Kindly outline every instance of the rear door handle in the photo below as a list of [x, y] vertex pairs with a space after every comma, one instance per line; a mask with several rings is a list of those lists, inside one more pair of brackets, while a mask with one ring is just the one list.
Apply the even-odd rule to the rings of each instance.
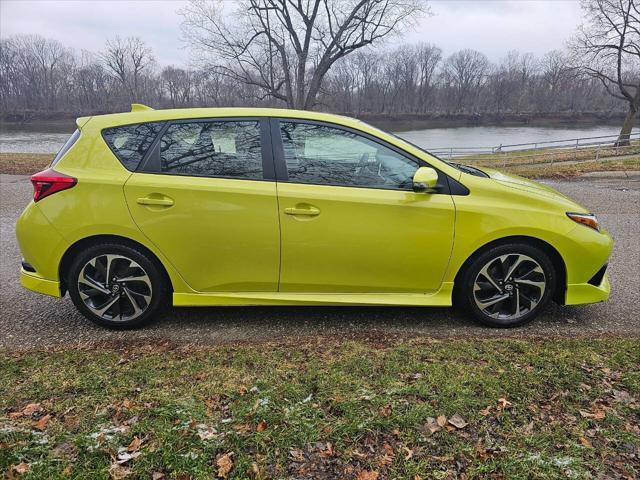
[[289, 207], [284, 209], [284, 213], [288, 215], [297, 215], [316, 216], [320, 214], [320, 210], [315, 207], [297, 208], [299, 207]]
[[173, 200], [167, 197], [163, 197], [159, 198], [155, 197], [142, 197], [137, 199], [137, 203], [141, 205], [162, 206], [171, 206], [175, 203]]

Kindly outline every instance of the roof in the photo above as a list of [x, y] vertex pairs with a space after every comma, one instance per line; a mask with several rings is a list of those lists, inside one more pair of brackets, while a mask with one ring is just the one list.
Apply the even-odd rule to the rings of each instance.
[[91, 128], [104, 128], [114, 126], [147, 122], [199, 118], [244, 117], [271, 117], [303, 119], [324, 121], [362, 129], [364, 123], [356, 119], [340, 115], [310, 111], [286, 109], [242, 107], [202, 108], [162, 109], [155, 110], [140, 104], [132, 104], [132, 111], [78, 118], [76, 122], [81, 129], [91, 120]]

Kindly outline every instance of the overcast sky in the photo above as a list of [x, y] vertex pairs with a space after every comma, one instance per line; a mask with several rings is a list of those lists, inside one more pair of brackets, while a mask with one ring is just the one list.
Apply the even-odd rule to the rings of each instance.
[[[183, 65], [189, 62], [189, 52], [181, 41], [180, 27], [181, 17], [177, 12], [185, 2], [166, 0], [107, 0], [0, 0], [0, 35], [4, 37], [19, 33], [35, 33], [60, 40], [66, 45], [93, 51], [101, 50], [107, 38], [119, 35], [123, 37], [135, 35], [141, 37], [151, 46], [160, 65]], [[551, 49], [562, 48], [581, 20], [581, 13], [578, 0], [432, 0], [430, 4], [433, 15], [423, 19], [417, 29], [405, 33], [403, 40], [410, 42], [423, 41], [434, 43], [443, 49], [445, 56], [461, 48], [473, 48], [481, 51], [497, 62], [510, 49], [542, 54]]]

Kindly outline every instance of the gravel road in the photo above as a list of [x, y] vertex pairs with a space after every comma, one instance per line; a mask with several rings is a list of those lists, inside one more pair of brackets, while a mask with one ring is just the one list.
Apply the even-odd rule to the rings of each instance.
[[12, 350], [60, 346], [84, 346], [98, 343], [115, 344], [162, 342], [200, 344], [295, 340], [302, 337], [335, 336], [342, 338], [369, 336], [376, 337], [408, 337], [422, 335], [437, 337], [522, 337], [640, 335], [640, 205], [640, 172], [588, 175], [569, 181], [548, 181], [551, 186], [576, 199], [598, 214], [600, 221], [612, 234], [616, 242], [610, 265], [613, 294], [608, 302], [591, 306], [567, 307], [550, 306], [538, 320], [522, 328], [505, 331], [483, 328], [447, 309], [437, 308], [351, 307], [249, 307], [188, 308], [169, 310], [150, 326], [135, 331], [113, 332], [94, 326], [77, 313], [68, 297], [58, 300], [26, 291], [19, 286], [18, 275], [20, 256], [14, 233], [15, 221], [33, 193], [27, 176], [0, 175], [0, 347]]

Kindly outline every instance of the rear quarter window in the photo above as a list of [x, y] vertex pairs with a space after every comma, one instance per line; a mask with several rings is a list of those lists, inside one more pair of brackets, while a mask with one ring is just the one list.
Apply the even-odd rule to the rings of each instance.
[[156, 122], [152, 123], [147, 123], [115, 127], [104, 129], [102, 133], [104, 140], [124, 167], [131, 171], [135, 171], [144, 157], [147, 151], [161, 129], [163, 124], [162, 122]]

